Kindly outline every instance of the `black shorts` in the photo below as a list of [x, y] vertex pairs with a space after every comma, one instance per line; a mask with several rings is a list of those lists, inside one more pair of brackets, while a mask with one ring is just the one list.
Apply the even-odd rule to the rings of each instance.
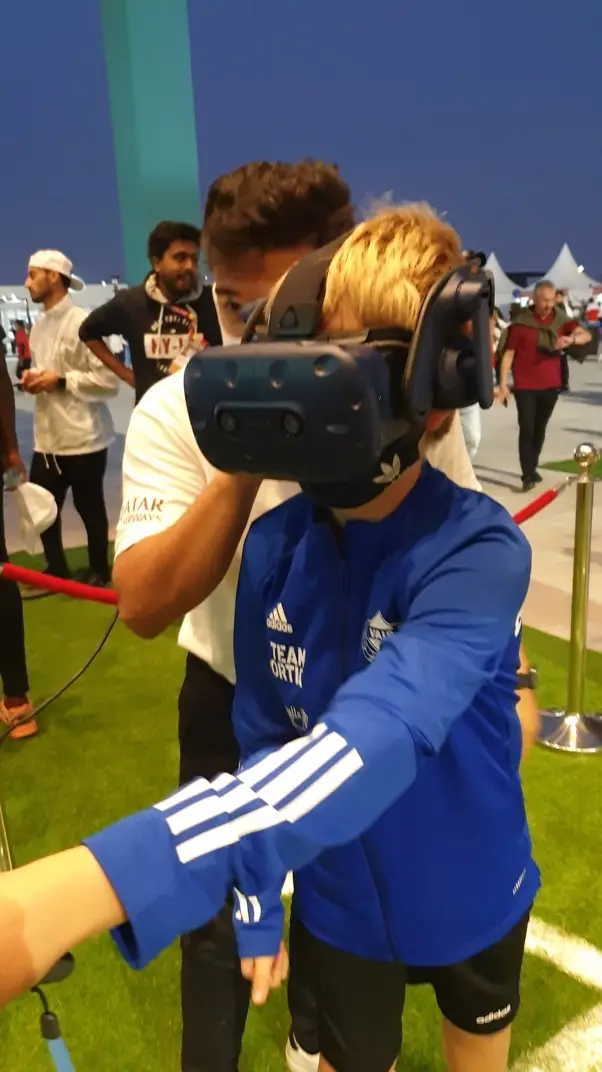
[[493, 1034], [509, 1026], [516, 1016], [520, 1002], [520, 979], [529, 917], [528, 913], [502, 940], [471, 958], [452, 966], [428, 968], [407, 967], [399, 962], [375, 962], [335, 949], [304, 931], [305, 940], [298, 943], [297, 955], [307, 958], [301, 968], [313, 990], [318, 1006], [320, 1051], [337, 1072], [388, 1072], [397, 1059], [402, 1043], [402, 1016], [407, 985], [429, 984], [433, 987], [439, 1008], [444, 1017], [458, 1028], [475, 1035]]

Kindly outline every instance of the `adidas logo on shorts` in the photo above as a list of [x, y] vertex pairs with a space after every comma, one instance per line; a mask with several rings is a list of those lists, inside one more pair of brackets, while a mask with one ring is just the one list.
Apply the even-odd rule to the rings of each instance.
[[282, 603], [279, 603], [271, 612], [266, 621], [267, 628], [277, 632], [291, 634], [293, 630], [291, 626], [288, 622], [286, 616]]
[[509, 1004], [504, 1008], [490, 1013], [485, 1016], [477, 1017], [475, 1022], [480, 1026], [491, 1024], [492, 1022], [504, 1019], [511, 1013], [511, 1005]]

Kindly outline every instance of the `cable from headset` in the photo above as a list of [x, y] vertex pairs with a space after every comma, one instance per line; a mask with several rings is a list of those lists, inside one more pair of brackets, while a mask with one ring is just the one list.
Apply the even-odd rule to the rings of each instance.
[[40, 998], [43, 1008], [43, 1012], [40, 1018], [40, 1027], [42, 1036], [47, 1046], [50, 1058], [57, 1072], [75, 1072], [70, 1056], [62, 1036], [58, 1017], [50, 1009], [46, 996], [40, 987], [36, 986], [31, 991]]
[[105, 646], [118, 620], [118, 611], [116, 611], [108, 627], [96, 648], [86, 662], [75, 675], [70, 678], [62, 687], [36, 707], [33, 711], [26, 715], [21, 716], [13, 720], [8, 727], [0, 736], [0, 746], [16, 727], [26, 724], [36, 719], [38, 715], [64, 694], [71, 686], [75, 684], [88, 669]]

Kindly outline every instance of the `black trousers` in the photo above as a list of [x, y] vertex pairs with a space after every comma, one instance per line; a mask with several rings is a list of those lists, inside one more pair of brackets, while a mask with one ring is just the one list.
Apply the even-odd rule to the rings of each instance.
[[[27, 693], [29, 687], [26, 658], [22, 599], [16, 582], [0, 579], [0, 676], [4, 695], [17, 698]], [[4, 523], [4, 494], [0, 476], [0, 561], [4, 562], [8, 561]]]
[[[181, 1064], [182, 1072], [237, 1072], [239, 1058], [250, 999], [250, 986], [241, 974], [232, 918], [232, 906], [228, 903], [212, 922], [182, 939], [181, 997], [182, 1001], [182, 1041]], [[231, 713], [234, 687], [198, 658], [188, 654], [185, 677], [179, 699], [180, 785], [200, 776], [210, 779], [222, 772], [235, 772], [239, 762], [239, 749], [232, 730]], [[317, 1019], [313, 996], [299, 975], [289, 986], [289, 1002], [295, 1035], [301, 1046], [309, 1052], [317, 1052]]]
[[537, 390], [515, 390], [514, 395], [518, 412], [519, 434], [519, 454], [523, 484], [532, 481], [537, 470], [548, 424], [560, 395], [558, 389]]
[[59, 514], [55, 523], [41, 537], [49, 573], [67, 579], [70, 575], [62, 541], [61, 513], [69, 488], [72, 492], [74, 505], [84, 525], [87, 536], [90, 570], [106, 582], [110, 576], [108, 560], [108, 520], [104, 497], [103, 481], [107, 463], [107, 449], [91, 453], [78, 455], [46, 455], [34, 452], [29, 479], [51, 492], [57, 503]]

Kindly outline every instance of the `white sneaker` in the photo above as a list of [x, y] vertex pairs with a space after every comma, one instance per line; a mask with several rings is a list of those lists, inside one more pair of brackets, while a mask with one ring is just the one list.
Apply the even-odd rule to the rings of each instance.
[[286, 1062], [289, 1072], [318, 1072], [319, 1064], [319, 1054], [310, 1054], [304, 1051], [299, 1045], [291, 1032], [287, 1041], [285, 1053]]

